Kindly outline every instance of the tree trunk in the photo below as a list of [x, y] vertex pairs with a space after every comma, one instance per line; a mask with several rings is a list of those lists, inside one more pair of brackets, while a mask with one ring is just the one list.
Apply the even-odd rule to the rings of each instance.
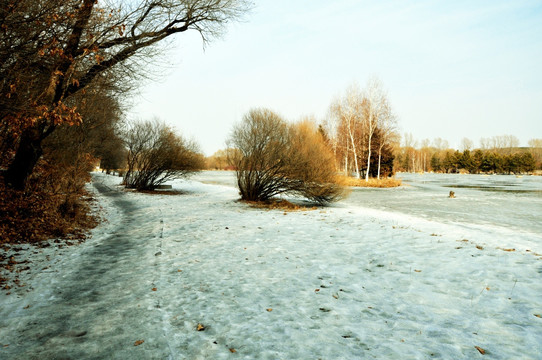
[[368, 182], [369, 180], [370, 163], [371, 153], [371, 142], [372, 134], [370, 134], [368, 140], [368, 150], [367, 167], [367, 173], [366, 171], [365, 181]]
[[344, 160], [344, 172], [345, 176], [349, 176], [349, 166], [348, 162], [349, 150], [349, 144], [347, 140], [346, 143], [346, 148]]
[[381, 163], [381, 150], [382, 148], [379, 149], [378, 160], [378, 164], [377, 177], [378, 181], [380, 179]]
[[357, 158], [357, 154], [354, 140], [351, 130], [350, 133], [350, 137], [352, 144], [353, 148], [354, 162], [356, 172], [356, 176], [358, 179], [360, 178], [359, 169]]
[[42, 138], [38, 129], [29, 129], [22, 134], [15, 157], [9, 166], [5, 174], [5, 183], [12, 188], [19, 190], [24, 190], [27, 180], [41, 156], [43, 152], [41, 144]]

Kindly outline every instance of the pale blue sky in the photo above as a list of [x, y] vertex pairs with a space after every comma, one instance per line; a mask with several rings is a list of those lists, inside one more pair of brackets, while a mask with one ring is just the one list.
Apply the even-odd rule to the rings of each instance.
[[204, 51], [198, 34], [180, 34], [166, 57], [173, 65], [159, 81], [144, 85], [141, 96], [135, 99], [136, 105], [129, 114], [129, 118], [148, 118], [157, 116], [199, 142], [207, 156], [222, 148], [233, 125], [252, 107], [269, 107], [290, 120], [296, 120], [305, 115], [312, 115], [323, 120], [333, 98], [342, 94], [351, 83], [356, 82], [363, 86], [371, 76], [380, 77], [398, 117], [401, 133], [409, 132], [418, 140], [440, 137], [449, 141], [451, 146], [459, 148], [462, 137], [470, 138], [478, 147], [480, 138], [508, 134], [516, 135], [524, 147], [530, 138], [542, 138], [542, 1], [515, 0], [511, 1], [444, 1], [265, 0], [256, 2], [256, 7], [243, 22], [231, 24], [223, 38], [213, 40]]

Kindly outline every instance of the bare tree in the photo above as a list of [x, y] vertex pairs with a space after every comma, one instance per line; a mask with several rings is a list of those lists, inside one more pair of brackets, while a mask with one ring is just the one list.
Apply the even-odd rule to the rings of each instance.
[[417, 159], [416, 160], [417, 151], [414, 149], [418, 146], [418, 142], [414, 138], [413, 133], [404, 133], [402, 138], [402, 142], [405, 153], [405, 162], [403, 166], [406, 171], [416, 171], [417, 167], [416, 165]]
[[502, 135], [498, 136], [494, 136], [489, 138], [480, 138], [480, 145], [481, 149], [486, 150], [493, 150], [494, 152], [501, 153], [506, 149], [508, 149], [508, 155], [512, 154], [514, 148], [517, 148], [519, 145], [519, 140], [516, 136], [512, 135]]
[[362, 122], [364, 129], [364, 139], [366, 143], [367, 160], [367, 164], [365, 176], [365, 180], [368, 182], [369, 178], [371, 159], [371, 152], [373, 136], [377, 128], [379, 122], [379, 118], [385, 115], [386, 109], [389, 105], [385, 94], [382, 88], [381, 82], [376, 77], [369, 80], [362, 102], [363, 119]]
[[490, 139], [488, 138], [481, 137], [480, 140], [480, 149], [483, 150], [489, 150], [491, 147], [490, 143]]
[[497, 144], [499, 144], [499, 148], [504, 149], [508, 147], [510, 142], [510, 136], [508, 135], [498, 135], [500, 136], [495, 136]]
[[429, 143], [430, 145], [430, 140], [428, 139], [424, 139], [420, 141], [421, 146], [418, 152], [419, 152], [420, 157], [421, 169], [423, 172], [427, 172], [427, 167], [429, 158], [430, 150]]
[[433, 145], [436, 149], [441, 150], [445, 150], [449, 148], [449, 144], [448, 141], [443, 139], [439, 137], [438, 137], [433, 140]]
[[222, 32], [228, 22], [239, 18], [251, 6], [247, 0], [146, 0], [99, 2], [95, 0], [47, 0], [37, 2], [33, 0], [10, 1], [0, 12], [0, 73], [2, 80], [0, 84], [0, 124], [7, 124], [8, 132], [16, 137], [12, 144], [17, 148], [5, 175], [6, 183], [15, 188], [22, 189], [42, 153], [42, 142], [62, 123], [78, 124], [81, 119], [75, 107], [69, 104], [69, 97], [83, 90], [100, 77], [112, 76], [120, 71], [130, 77], [137, 73], [138, 55], [152, 56], [158, 44], [175, 34], [191, 30], [197, 31], [205, 43]]
[[[379, 99], [375, 99], [381, 101], [380, 105], [375, 108], [378, 112], [376, 119], [376, 128], [379, 132], [378, 141], [378, 163], [377, 178], [380, 180], [382, 152], [383, 148], [398, 140], [397, 127], [397, 118], [391, 107], [391, 105], [386, 97], [382, 92], [382, 97]], [[369, 166], [367, 169], [367, 174], [369, 174]], [[367, 159], [370, 160], [370, 155]]]
[[111, 155], [110, 159], [117, 158], [125, 154], [122, 141], [117, 134], [122, 117], [119, 99], [106, 92], [101, 86], [93, 86], [88, 89], [86, 95], [78, 94], [71, 99], [77, 106], [82, 118], [81, 123], [77, 126], [59, 125], [56, 131], [43, 142], [44, 155], [39, 163], [46, 163], [51, 171], [48, 175], [49, 179], [37, 176], [45, 173], [41, 171], [31, 176], [32, 181], [41, 180], [41, 188], [51, 185], [49, 189], [51, 193], [61, 192], [67, 194], [78, 194], [88, 180], [88, 171], [93, 168], [97, 159], [103, 158], [105, 154]]
[[158, 186], [169, 180], [183, 177], [200, 170], [204, 167], [203, 155], [198, 152], [197, 145], [184, 139], [163, 123], [156, 119], [152, 121], [136, 122], [126, 131], [125, 140], [128, 151], [127, 163], [128, 168], [124, 178], [124, 184], [129, 188], [135, 188], [139, 190], [153, 190]]
[[223, 149], [217, 151], [211, 155], [212, 156], [206, 158], [206, 168], [209, 169], [223, 170], [227, 167], [228, 163], [227, 156], [227, 150]]
[[463, 151], [468, 150], [472, 150], [474, 145], [472, 140], [469, 139], [465, 137], [465, 138], [462, 139], [461, 144], [460, 150], [463, 152]]
[[[335, 130], [329, 133], [335, 134], [335, 149], [341, 149], [344, 158], [345, 170], [349, 172], [348, 162], [352, 153], [352, 155], [356, 177], [360, 178], [363, 170], [367, 182], [371, 173], [371, 164], [373, 156], [373, 148], [377, 148], [380, 165], [383, 146], [390, 145], [396, 124], [396, 118], [392, 111], [390, 104], [380, 82], [377, 78], [373, 78], [368, 81], [366, 89], [362, 91], [357, 85], [350, 85], [343, 96], [333, 101], [330, 107], [330, 123], [335, 126]], [[373, 141], [377, 132], [378, 143], [374, 146]], [[361, 168], [362, 158], [365, 162], [365, 169]], [[377, 171], [377, 178], [381, 173]]]
[[509, 150], [509, 154], [512, 154], [515, 148], [518, 148], [520, 143], [519, 139], [516, 136], [512, 135], [505, 135], [506, 139], [507, 146]]
[[530, 148], [531, 154], [532, 154], [535, 161], [536, 166], [539, 170], [542, 166], [542, 140], [541, 138], [537, 139], [533, 138], [528, 141], [528, 144]]
[[[359, 137], [359, 133], [362, 119], [362, 111], [363, 95], [358, 86], [354, 84], [349, 87], [345, 93], [344, 97], [336, 99], [332, 104], [330, 110], [331, 114], [336, 118], [340, 129], [344, 134], [346, 141], [344, 145], [346, 149], [345, 154], [345, 166], [348, 167], [348, 156], [350, 151], [352, 152], [353, 156], [356, 177], [360, 179], [360, 168], [358, 163], [359, 149], [359, 144], [361, 140]], [[348, 168], [346, 170], [348, 173]]]
[[325, 203], [339, 199], [342, 195], [342, 188], [336, 184], [334, 158], [316, 127], [307, 122], [290, 126], [277, 114], [267, 109], [253, 109], [244, 116], [243, 121], [235, 126], [228, 141], [229, 157], [230, 164], [236, 168], [237, 183], [242, 200], [266, 201], [277, 195], [284, 194], [300, 195], [318, 203]]
[[528, 145], [532, 148], [542, 148], [542, 139], [537, 139], [533, 138], [528, 141]]

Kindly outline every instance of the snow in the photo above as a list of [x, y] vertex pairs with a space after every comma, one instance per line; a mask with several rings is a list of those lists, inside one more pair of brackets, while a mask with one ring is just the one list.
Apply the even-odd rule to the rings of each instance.
[[[542, 234], [540, 230], [542, 178], [498, 178], [403, 175], [406, 186], [395, 189], [355, 189], [350, 198], [330, 207], [295, 212], [255, 209], [239, 201], [231, 172], [204, 172], [188, 180], [177, 180], [171, 185], [183, 195], [150, 195], [123, 191], [117, 185], [120, 179], [95, 172], [93, 188], [108, 221], [96, 228], [88, 241], [77, 247], [30, 250], [24, 256], [48, 269], [21, 274], [25, 286], [0, 295], [0, 359], [92, 358], [143, 359], [352, 359], [357, 358], [470, 359], [482, 356], [474, 346], [482, 348], [491, 359], [542, 359], [542, 303]], [[456, 192], [457, 199], [446, 198], [450, 189]], [[206, 328], [197, 332], [198, 323]]]

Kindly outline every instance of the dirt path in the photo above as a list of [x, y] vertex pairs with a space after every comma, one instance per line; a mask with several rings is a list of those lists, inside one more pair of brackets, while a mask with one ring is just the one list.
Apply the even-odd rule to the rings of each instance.
[[[108, 358], [131, 359], [166, 359], [172, 357], [161, 323], [160, 299], [154, 290], [160, 277], [159, 262], [163, 224], [145, 224], [146, 213], [160, 209], [147, 209], [132, 201], [124, 194], [96, 181], [92, 184], [100, 194], [110, 199], [121, 214], [120, 222], [110, 227], [109, 234], [89, 240], [60, 261], [52, 272], [39, 274], [40, 289], [49, 289], [44, 292], [31, 291], [22, 297], [11, 295], [9, 308], [18, 310], [5, 313], [6, 309], [0, 310], [1, 327], [10, 331], [0, 340], [0, 359], [104, 359]], [[152, 348], [133, 345], [139, 340], [151, 340], [156, 347]]]

